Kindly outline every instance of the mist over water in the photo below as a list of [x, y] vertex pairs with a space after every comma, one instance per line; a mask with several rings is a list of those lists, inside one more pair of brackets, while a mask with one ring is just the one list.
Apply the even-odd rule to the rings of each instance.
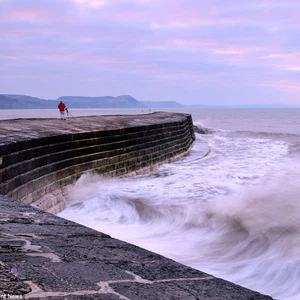
[[[106, 178], [90, 173], [85, 174], [69, 189], [70, 201], [69, 206], [59, 215], [108, 234], [112, 236], [164, 255], [182, 263], [279, 299], [300, 299], [300, 183], [300, 129], [295, 124], [300, 118], [300, 111], [284, 110], [260, 110], [247, 112], [227, 110], [223, 111], [200, 111], [193, 114], [194, 123], [209, 128], [210, 134], [198, 136], [195, 143], [188, 155], [172, 163], [162, 165], [150, 173], [131, 177], [113, 178]], [[209, 154], [203, 158], [199, 150], [203, 141], [207, 142], [210, 148]]]

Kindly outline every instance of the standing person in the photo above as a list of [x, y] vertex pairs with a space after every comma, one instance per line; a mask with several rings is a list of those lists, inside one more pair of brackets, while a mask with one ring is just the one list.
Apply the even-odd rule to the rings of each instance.
[[61, 118], [61, 119], [66, 120], [65, 115], [65, 111], [66, 107], [64, 103], [61, 101], [58, 106], [59, 112], [60, 110]]

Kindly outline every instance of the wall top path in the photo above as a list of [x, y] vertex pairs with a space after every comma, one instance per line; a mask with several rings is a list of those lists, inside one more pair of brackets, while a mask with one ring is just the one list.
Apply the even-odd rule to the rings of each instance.
[[61, 120], [58, 118], [24, 119], [4, 120], [0, 120], [0, 146], [4, 144], [30, 139], [63, 134], [68, 134], [92, 131], [99, 131], [112, 130], [129, 127], [135, 127], [156, 124], [162, 124], [172, 122], [184, 121], [191, 116], [187, 114], [164, 112], [156, 112], [151, 114], [129, 115], [94, 116], [70, 118], [66, 120]]

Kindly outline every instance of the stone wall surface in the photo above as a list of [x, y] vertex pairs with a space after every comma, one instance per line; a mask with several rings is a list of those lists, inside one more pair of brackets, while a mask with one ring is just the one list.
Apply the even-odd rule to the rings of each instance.
[[135, 172], [169, 160], [187, 152], [195, 139], [191, 116], [183, 114], [153, 113], [153, 114], [129, 116], [103, 116], [72, 118], [67, 120], [47, 119], [25, 119], [1, 121], [0, 138], [0, 155], [2, 163], [0, 167], [0, 193], [50, 212], [57, 213], [64, 208], [66, 192], [65, 187], [73, 183], [85, 172], [92, 171], [109, 176], [115, 176]]
[[[61, 209], [67, 185], [73, 183], [80, 175], [89, 170], [112, 176], [135, 172], [175, 158], [189, 150], [195, 138], [191, 115], [168, 113], [154, 113], [154, 114], [134, 116], [103, 116], [72, 118], [67, 120], [43, 119], [24, 119], [0, 121], [0, 229], [0, 299], [121, 299], [125, 300], [160, 299], [205, 299], [268, 300], [272, 298], [180, 264], [165, 257], [113, 238], [105, 234], [56, 216], [45, 211], [55, 212]], [[203, 156], [209, 148], [203, 147]]]

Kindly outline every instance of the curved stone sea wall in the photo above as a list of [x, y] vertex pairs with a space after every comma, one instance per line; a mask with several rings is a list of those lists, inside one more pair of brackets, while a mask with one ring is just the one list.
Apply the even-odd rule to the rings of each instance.
[[[85, 172], [92, 171], [109, 176], [117, 176], [142, 170], [157, 164], [168, 161], [188, 151], [195, 138], [191, 115], [163, 113], [155, 113], [150, 115], [128, 116], [115, 116], [85, 117], [66, 120], [41, 120], [41, 127], [35, 126], [36, 120], [22, 120], [6, 121], [6, 125], [10, 122], [11, 128], [10, 135], [19, 129], [23, 136], [15, 135], [15, 139], [9, 140], [9, 135], [6, 135], [7, 142], [0, 145], [1, 162], [0, 169], [1, 178], [0, 189], [0, 194], [19, 200], [24, 203], [32, 205], [52, 213], [57, 213], [63, 209], [65, 205], [66, 187], [74, 182]], [[42, 129], [49, 130], [49, 127], [45, 128], [45, 122], [54, 128], [49, 132]], [[80, 130], [80, 123], [84, 123], [85, 127]]]
[[130, 116], [103, 116], [72, 118], [67, 120], [47, 119], [24, 119], [0, 121], [0, 242], [0, 296], [6, 298], [39, 299], [127, 299], [135, 300], [146, 299], [249, 299], [271, 300], [272, 298], [180, 264], [162, 256], [111, 237], [105, 234], [48, 213], [55, 213], [62, 209], [67, 186], [73, 183], [84, 173], [91, 170], [109, 176], [121, 175], [139, 171], [173, 159], [187, 152], [195, 138], [191, 115], [168, 113], [155, 113], [146, 115]]

